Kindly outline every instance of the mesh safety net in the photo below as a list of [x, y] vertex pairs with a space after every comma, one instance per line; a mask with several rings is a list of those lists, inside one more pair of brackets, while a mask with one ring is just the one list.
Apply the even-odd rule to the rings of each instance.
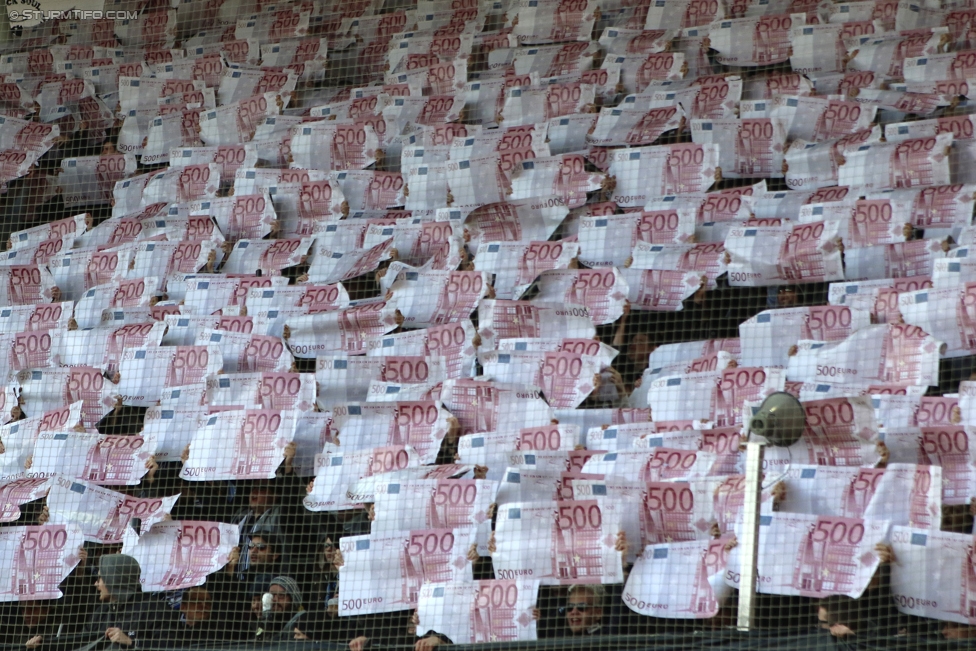
[[[352, 649], [470, 645], [494, 649], [923, 649], [959, 646], [976, 633], [973, 521], [976, 471], [976, 229], [976, 143], [968, 83], [976, 72], [976, 4], [968, 0], [126, 0], [14, 0], [0, 20], [0, 297], [0, 648], [75, 651], [267, 645]], [[784, 425], [759, 429], [792, 408], [800, 424], [788, 442]]]

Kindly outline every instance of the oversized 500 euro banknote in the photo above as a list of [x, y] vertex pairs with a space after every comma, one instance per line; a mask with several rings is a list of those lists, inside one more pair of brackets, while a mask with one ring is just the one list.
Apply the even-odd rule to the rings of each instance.
[[477, 379], [453, 379], [445, 382], [441, 390], [441, 399], [444, 405], [459, 422], [462, 434], [518, 429], [550, 424], [552, 418], [551, 410], [538, 389]]
[[202, 521], [169, 521], [155, 524], [151, 530], [140, 536], [130, 529], [125, 530], [122, 552], [134, 557], [141, 567], [140, 583], [145, 591], [179, 590], [199, 585], [205, 582], [207, 576], [219, 570], [227, 563], [229, 553], [238, 543], [240, 533], [237, 525]]
[[284, 447], [294, 439], [296, 424], [297, 412], [286, 410], [242, 410], [221, 411], [209, 417], [202, 427], [198, 429], [191, 442], [189, 456], [180, 473], [182, 478], [193, 481], [207, 481], [217, 479], [272, 479], [284, 456]]
[[972, 354], [976, 344], [976, 307], [972, 304], [976, 296], [976, 283], [966, 283], [959, 286], [898, 293], [898, 310], [906, 324], [917, 326], [946, 344], [945, 357], [957, 357]]
[[[118, 395], [118, 385], [106, 380], [99, 369], [88, 367], [61, 367], [52, 369], [36, 369], [19, 372], [16, 376], [21, 404], [26, 412], [43, 414], [49, 411], [60, 409], [82, 400], [81, 416], [83, 424], [87, 427], [92, 427], [114, 408]], [[16, 404], [16, 399], [10, 399], [9, 388], [0, 393], [5, 404], [0, 408], [8, 415]]]
[[18, 473], [0, 479], [0, 497], [3, 501], [0, 510], [0, 522], [8, 523], [18, 520], [21, 514], [20, 506], [45, 496], [49, 490], [51, 479], [43, 477], [27, 477], [25, 473]]
[[838, 182], [839, 167], [845, 159], [844, 155], [849, 151], [855, 150], [863, 144], [880, 142], [882, 135], [881, 127], [876, 125], [835, 139], [819, 142], [810, 142], [800, 139], [793, 140], [785, 153], [785, 175], [787, 186], [795, 190], [806, 190], [832, 186]]
[[871, 324], [871, 314], [866, 310], [854, 309], [843, 306], [826, 306], [805, 308], [785, 308], [765, 311], [741, 323], [739, 327], [742, 350], [737, 360], [743, 366], [776, 366], [785, 367], [788, 363], [790, 347], [799, 339], [809, 339], [821, 341], [835, 341], [843, 339], [856, 330]]
[[223, 366], [219, 348], [213, 345], [204, 346], [181, 346], [129, 349], [123, 351], [120, 363], [120, 383], [117, 390], [122, 396], [125, 403], [137, 406], [152, 406], [158, 401], [164, 389], [199, 382], [209, 375], [215, 375]]
[[546, 303], [488, 299], [484, 299], [480, 302], [478, 310], [481, 345], [481, 350], [494, 350], [501, 339], [527, 337], [538, 337], [543, 335], [543, 324], [545, 324], [545, 335], [552, 337], [590, 338], [596, 333], [588, 308], [583, 306], [558, 302]]
[[[887, 539], [890, 526], [888, 521], [788, 513], [775, 513], [760, 517], [759, 562], [757, 588], [760, 593], [820, 597], [841, 593], [856, 599], [863, 593], [880, 562], [874, 547]], [[741, 557], [738, 549], [734, 549], [729, 556], [725, 580], [728, 585], [735, 587], [739, 586]]]
[[616, 185], [610, 198], [619, 205], [627, 207], [643, 205], [657, 196], [707, 191], [720, 176], [719, 165], [719, 149], [717, 145], [678, 144], [620, 150], [612, 152], [609, 174], [616, 178]]
[[424, 272], [404, 271], [399, 274], [390, 289], [407, 327], [424, 327], [457, 321], [468, 318], [491, 288], [490, 276], [484, 272], [456, 271], [428, 271]]
[[940, 466], [942, 470], [942, 503], [947, 504], [967, 504], [974, 493], [974, 483], [976, 476], [972, 447], [970, 441], [971, 435], [968, 428], [956, 425], [937, 427], [894, 429], [885, 433], [885, 445], [889, 448], [891, 460], [895, 462], [929, 464]]
[[488, 521], [489, 508], [494, 499], [498, 486], [497, 482], [486, 480], [460, 479], [413, 479], [391, 480], [377, 482], [375, 489], [375, 509], [376, 515], [373, 525], [373, 532], [387, 532], [422, 527], [444, 528], [469, 527], [480, 527]]
[[513, 580], [487, 580], [424, 585], [420, 590], [417, 611], [419, 618], [418, 633], [439, 632], [458, 644], [508, 641], [527, 641], [536, 639], [536, 620], [531, 614], [535, 607], [540, 581], [532, 579], [517, 579]]
[[928, 335], [915, 325], [873, 325], [861, 329], [839, 342], [826, 344], [801, 341], [796, 354], [791, 356], [787, 374], [791, 380], [810, 381], [835, 381], [845, 379], [862, 383], [894, 383], [928, 385], [937, 383], [938, 358], [945, 344]]
[[335, 404], [368, 400], [371, 383], [375, 380], [408, 384], [423, 384], [442, 382], [448, 378], [446, 359], [442, 356], [390, 356], [380, 357], [325, 356], [316, 358], [316, 383], [318, 387], [317, 403], [322, 408], [328, 408]]
[[694, 480], [687, 482], [630, 482], [619, 480], [575, 479], [571, 481], [573, 499], [615, 500], [625, 505], [622, 521], [629, 540], [640, 541], [634, 552], [639, 553], [643, 545], [694, 540], [705, 540], [711, 538], [717, 521], [716, 515], [721, 505], [717, 495], [719, 487], [725, 478]]
[[436, 458], [441, 442], [455, 424], [449, 413], [436, 401], [401, 401], [397, 402], [372, 402], [335, 405], [332, 409], [334, 418], [333, 427], [338, 433], [340, 444], [346, 449], [369, 449], [380, 446], [397, 445], [411, 445], [425, 462], [431, 462]]
[[571, 304], [582, 305], [587, 307], [592, 324], [599, 325], [614, 322], [621, 316], [628, 289], [626, 281], [617, 268], [597, 269], [557, 270], [544, 272], [539, 279], [539, 292], [533, 300], [534, 302]]
[[207, 379], [207, 400], [209, 404], [225, 406], [234, 405], [249, 409], [265, 409], [309, 411], [314, 409], [316, 388], [314, 375], [307, 373], [247, 372], [216, 376]]
[[95, 433], [52, 431], [39, 434], [33, 451], [31, 471], [39, 476], [51, 476], [59, 473], [69, 478], [86, 480], [100, 485], [113, 486], [138, 485], [147, 471], [146, 462], [153, 457], [157, 442], [152, 435], [128, 436], [103, 435]]
[[917, 465], [909, 463], [892, 463], [884, 468], [833, 467], [794, 465], [789, 468], [785, 477], [786, 487], [785, 496], [779, 506], [781, 512], [811, 513], [852, 518], [868, 517], [923, 529], [938, 530], [941, 523], [942, 484], [942, 468], [936, 465]]
[[520, 351], [502, 352], [487, 352], [480, 359], [486, 374], [498, 381], [540, 387], [545, 395], [548, 403], [554, 407], [575, 407], [582, 403], [598, 384], [599, 363], [595, 357], [569, 352], [541, 352]]
[[939, 135], [893, 143], [867, 144], [845, 154], [845, 162], [839, 167], [838, 180], [841, 185], [859, 188], [865, 191], [906, 188], [929, 185], [945, 185], [950, 183], [949, 149], [953, 141], [952, 133], [943, 133]]
[[396, 328], [399, 316], [394, 301], [367, 301], [339, 310], [292, 317], [286, 323], [284, 337], [293, 354], [300, 358], [310, 358], [319, 354], [342, 353], [354, 355], [367, 353], [367, 342], [370, 338], [382, 335]]
[[783, 174], [783, 158], [786, 147], [786, 124], [784, 120], [776, 118], [760, 118], [737, 120], [692, 120], [691, 127], [693, 141], [697, 143], [714, 143], [719, 145], [719, 164], [723, 177], [734, 178], [766, 177], [781, 178]]
[[123, 542], [123, 533], [138, 521], [140, 533], [148, 532], [154, 523], [164, 521], [180, 495], [155, 499], [138, 498], [118, 493], [89, 482], [72, 480], [60, 476], [51, 479], [51, 488], [46, 501], [50, 514], [49, 524], [77, 525], [81, 528], [87, 540], [104, 544], [118, 544]]
[[696, 212], [692, 207], [676, 206], [670, 210], [645, 210], [640, 213], [617, 215], [585, 217], [579, 221], [580, 260], [591, 267], [624, 266], [638, 240], [656, 244], [686, 243], [695, 237]]
[[476, 357], [477, 333], [470, 319], [442, 325], [384, 336], [369, 337], [364, 343], [367, 356], [385, 357], [390, 356], [432, 356], [444, 358], [447, 377], [452, 378], [471, 377], [475, 375], [474, 366]]
[[642, 615], [672, 619], [704, 619], [712, 617], [722, 608], [732, 591], [724, 580], [729, 558], [726, 547], [734, 538], [729, 534], [713, 540], [679, 542], [646, 546], [632, 569], [624, 589], [623, 602], [632, 610]]
[[[725, 242], [725, 247], [731, 257], [728, 264], [729, 282], [734, 286], [785, 284], [843, 279], [843, 272], [838, 236], [839, 224], [827, 221], [794, 226], [787, 224], [780, 226], [758, 227], [735, 227], [730, 230]], [[759, 253], [777, 249], [776, 257]]]
[[[464, 218], [464, 228], [469, 250], [473, 252], [477, 250], [482, 242], [535, 240], [543, 241], [548, 239], [565, 219], [569, 211], [564, 199], [558, 195], [540, 198], [494, 203], [479, 207], [469, 212]], [[454, 211], [447, 211], [446, 220], [455, 221]], [[455, 217], [460, 220], [463, 214], [459, 211]], [[438, 221], [442, 219], [442, 211], [438, 211]]]
[[611, 475], [630, 481], [646, 482], [698, 478], [712, 474], [717, 461], [716, 455], [709, 452], [660, 447], [655, 447], [648, 449], [638, 449], [621, 452], [601, 453], [596, 454], [586, 461], [582, 468], [582, 472], [600, 475]]
[[474, 539], [473, 529], [448, 528], [425, 528], [347, 537], [340, 544], [344, 562], [339, 571], [340, 584], [339, 609], [341, 616], [346, 616], [407, 610], [417, 607], [420, 590], [432, 584], [470, 583], [472, 579], [471, 562], [467, 558], [468, 551]]
[[495, 532], [496, 551], [491, 556], [497, 573], [504, 578], [526, 577], [539, 580], [544, 584], [577, 583], [613, 583], [622, 581], [621, 553], [615, 549], [617, 536], [620, 531], [620, 514], [618, 505], [590, 500], [570, 500], [558, 502], [527, 502], [506, 504], [499, 512]]
[[954, 533], [897, 526], [892, 529], [891, 542], [897, 561], [892, 567], [891, 584], [894, 603], [901, 613], [970, 625], [976, 620], [976, 597], [973, 592], [975, 583], [973, 567], [973, 538], [971, 534]]
[[[311, 511], [331, 511], [356, 508], [361, 508], [361, 504], [351, 490], [356, 483], [363, 478], [384, 473], [420, 467], [420, 459], [413, 447], [398, 445], [351, 451], [342, 450], [333, 444], [325, 444], [323, 453], [317, 456], [315, 462], [315, 476], [313, 489], [304, 500], [305, 508]], [[369, 494], [369, 501], [374, 497]]]
[[194, 344], [200, 346], [216, 346], [220, 349], [223, 362], [221, 370], [228, 373], [248, 372], [260, 372], [279, 373], [291, 371], [294, 365], [294, 359], [282, 340], [277, 337], [255, 334], [205, 329], [198, 333]]
[[58, 586], [76, 566], [80, 560], [78, 552], [83, 542], [83, 533], [77, 525], [52, 525], [5, 527], [0, 532], [0, 547], [3, 551], [0, 563], [5, 578], [4, 585], [0, 592], [0, 601], [29, 601], [43, 599], [58, 599], [63, 596]]
[[578, 426], [573, 425], [550, 425], [520, 429], [516, 432], [486, 432], [462, 436], [458, 443], [458, 457], [462, 463], [484, 466], [488, 468], [488, 478], [497, 480], [503, 476], [506, 468], [512, 465], [513, 452], [544, 451], [560, 451], [567, 452], [574, 449], [579, 438]]

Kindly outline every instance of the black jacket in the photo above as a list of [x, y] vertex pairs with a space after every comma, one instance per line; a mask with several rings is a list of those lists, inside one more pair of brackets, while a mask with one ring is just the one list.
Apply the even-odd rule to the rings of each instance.
[[413, 646], [419, 638], [408, 630], [412, 611], [398, 611], [387, 613], [362, 615], [343, 617], [331, 617], [324, 612], [320, 611], [311, 615], [304, 621], [298, 624], [298, 628], [314, 641], [323, 642], [332, 642], [345, 644], [358, 637], [363, 636], [369, 638], [368, 646]]
[[122, 602], [103, 603], [91, 617], [85, 631], [91, 634], [93, 641], [99, 633], [104, 636], [106, 630], [115, 627], [119, 628], [134, 641], [134, 645], [127, 648], [136, 649], [152, 646], [167, 646], [172, 642], [178, 621], [178, 613], [155, 596], [148, 594], [140, 594]]
[[[0, 625], [0, 644], [8, 645], [23, 645], [30, 639], [36, 636], [41, 636], [45, 640], [43, 648], [54, 642], [61, 628], [58, 621], [49, 621], [36, 627], [29, 628], [19, 621], [15, 622], [6, 622]], [[49, 617], [50, 620], [56, 619]]]
[[254, 621], [251, 625], [252, 639], [266, 641], [285, 641], [292, 640], [294, 635], [294, 629], [301, 626], [307, 613], [303, 609], [302, 611], [283, 613], [273, 613], [267, 618]]

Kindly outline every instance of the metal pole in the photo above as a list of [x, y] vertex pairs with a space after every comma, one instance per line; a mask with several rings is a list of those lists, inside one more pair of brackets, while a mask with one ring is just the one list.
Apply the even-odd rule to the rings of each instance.
[[746, 447], [744, 501], [742, 535], [738, 541], [740, 564], [740, 578], [737, 626], [738, 630], [749, 631], [752, 627], [758, 570], [758, 554], [762, 469], [765, 443], [749, 442]]

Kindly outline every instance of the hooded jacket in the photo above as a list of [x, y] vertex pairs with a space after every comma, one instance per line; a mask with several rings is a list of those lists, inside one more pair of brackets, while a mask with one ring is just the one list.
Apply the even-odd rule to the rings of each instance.
[[282, 613], [272, 612], [267, 614], [255, 624], [255, 638], [264, 640], [273, 639], [279, 640], [292, 638], [295, 627], [306, 613], [303, 607], [302, 593], [297, 583], [293, 578], [285, 576], [278, 576], [271, 580], [270, 585], [277, 585], [283, 588], [291, 599], [291, 610]]
[[95, 636], [100, 633], [104, 636], [106, 630], [114, 627], [119, 628], [134, 641], [132, 646], [122, 648], [137, 648], [165, 646], [170, 642], [178, 620], [178, 613], [151, 594], [144, 594], [141, 590], [139, 564], [133, 557], [121, 554], [109, 554], [99, 558], [99, 573], [113, 600], [101, 604], [88, 623], [87, 632]]

